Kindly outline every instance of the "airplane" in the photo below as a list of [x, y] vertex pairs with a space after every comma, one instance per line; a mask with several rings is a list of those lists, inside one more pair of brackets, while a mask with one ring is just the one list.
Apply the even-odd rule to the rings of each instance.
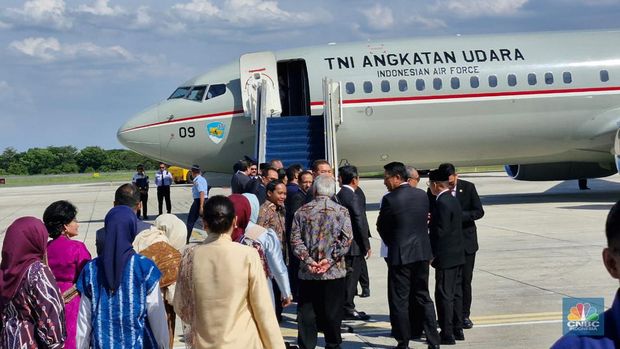
[[[620, 161], [620, 31], [593, 31], [589, 32], [557, 32], [421, 38], [325, 45], [273, 52], [243, 54], [238, 60], [182, 83], [167, 99], [131, 117], [117, 132], [119, 143], [137, 152], [168, 163], [186, 167], [197, 164], [207, 171], [230, 172], [234, 162], [252, 153], [262, 160], [269, 159], [270, 141], [280, 152], [295, 147], [295, 156], [311, 161], [311, 157], [298, 153], [309, 148], [293, 144], [299, 139], [305, 145], [306, 125], [293, 122], [303, 117], [318, 124], [319, 146], [326, 151], [314, 156], [328, 157], [337, 164], [351, 163], [361, 171], [380, 171], [387, 162], [399, 161], [424, 169], [431, 169], [443, 162], [451, 162], [457, 166], [506, 164], [506, 172], [516, 180], [561, 180], [604, 177], [619, 173]], [[276, 127], [276, 122], [284, 123], [275, 134], [287, 136], [277, 141], [270, 134], [269, 127]]]

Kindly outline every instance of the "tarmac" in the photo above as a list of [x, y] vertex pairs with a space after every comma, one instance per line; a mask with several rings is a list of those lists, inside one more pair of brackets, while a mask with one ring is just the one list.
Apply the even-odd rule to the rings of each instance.
[[[477, 222], [480, 249], [477, 253], [473, 284], [472, 320], [475, 324], [473, 328], [465, 331], [466, 340], [449, 347], [460, 348], [549, 348], [562, 334], [562, 300], [566, 297], [577, 298], [604, 297], [605, 306], [610, 307], [619, 284], [618, 280], [612, 279], [603, 266], [601, 252], [605, 246], [604, 223], [609, 209], [620, 197], [620, 175], [589, 181], [590, 190], [578, 191], [576, 181], [536, 182], [514, 181], [502, 173], [480, 173], [460, 176], [475, 183], [485, 210], [485, 216]], [[95, 257], [95, 231], [103, 226], [104, 216], [112, 206], [114, 192], [121, 183], [101, 183], [94, 184], [56, 185], [25, 187], [0, 187], [0, 240], [4, 240], [4, 232], [14, 219], [28, 215], [40, 217], [51, 202], [62, 199], [69, 200], [78, 207], [80, 226], [78, 239], [83, 241]], [[343, 333], [343, 348], [391, 348], [397, 343], [390, 337], [390, 329], [387, 296], [387, 268], [385, 262], [378, 256], [380, 241], [375, 229], [380, 200], [386, 189], [380, 179], [365, 179], [360, 182], [368, 201], [368, 217], [372, 233], [373, 254], [368, 261], [372, 295], [368, 298], [356, 298], [357, 309], [372, 315], [370, 322], [350, 321], [344, 322], [353, 328], [354, 333]], [[174, 185], [171, 192], [174, 213], [185, 220], [191, 201], [191, 185]], [[288, 342], [296, 342], [295, 306], [285, 309], [285, 319], [281, 325], [283, 335]], [[229, 176], [207, 175], [210, 185], [221, 186], [212, 189], [210, 195], [229, 194]], [[152, 188], [149, 195], [148, 212], [152, 220], [157, 213], [156, 190]], [[426, 343], [412, 340], [410, 348], [426, 348]], [[434, 273], [431, 272], [429, 288], [432, 296], [434, 287]], [[175, 340], [175, 348], [184, 348], [178, 335]], [[422, 179], [420, 186], [426, 190], [426, 179]], [[200, 239], [200, 234], [195, 234], [194, 239]], [[321, 338], [318, 345], [325, 345]], [[181, 332], [178, 324], [177, 335]]]

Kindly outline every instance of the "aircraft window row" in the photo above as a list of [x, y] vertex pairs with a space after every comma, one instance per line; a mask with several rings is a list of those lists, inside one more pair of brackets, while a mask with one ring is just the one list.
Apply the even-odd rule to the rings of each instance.
[[[168, 99], [179, 99], [183, 98], [189, 100], [201, 102], [203, 98], [206, 100], [214, 98], [221, 95], [225, 94], [226, 90], [226, 84], [216, 84], [214, 85], [210, 85], [207, 91], [207, 85], [191, 86], [181, 87], [177, 88]], [[205, 96], [205, 91], [206, 93], [206, 99]]]
[[[517, 74], [507, 74], [507, 82], [508, 86], [513, 87], [517, 86], [518, 82]], [[529, 73], [527, 76], [527, 84], [535, 87], [538, 83], [538, 78], [536, 73]], [[434, 90], [441, 90], [443, 87], [443, 79], [437, 77], [432, 80], [432, 85]], [[424, 79], [415, 79], [415, 87], [417, 91], [424, 91], [426, 88], [426, 83]], [[478, 76], [471, 76], [469, 80], [470, 87], [475, 89], [480, 87], [480, 80]], [[494, 88], [498, 86], [498, 77], [495, 75], [488, 75], [488, 86]], [[457, 77], [450, 78], [450, 85], [452, 89], [459, 89], [461, 86], [461, 80]], [[551, 85], [555, 81], [553, 73], [548, 72], [544, 74], [544, 84]], [[562, 81], [566, 84], [571, 84], [573, 80], [571, 72], [562, 72]], [[404, 92], [408, 90], [408, 82], [404, 79], [398, 80], [398, 88], [400, 92]], [[370, 81], [363, 81], [363, 89], [365, 93], [372, 93], [374, 84]], [[380, 88], [382, 92], [390, 92], [390, 81], [386, 80], [382, 80], [380, 84]], [[351, 94], [355, 93], [355, 83], [351, 82], [345, 83], [345, 90], [347, 94]], [[600, 79], [603, 83], [609, 81], [609, 72], [606, 70], [600, 70]]]

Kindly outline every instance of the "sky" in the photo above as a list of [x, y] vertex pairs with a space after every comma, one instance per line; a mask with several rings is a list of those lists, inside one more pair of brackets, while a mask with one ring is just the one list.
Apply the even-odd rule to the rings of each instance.
[[243, 53], [342, 42], [429, 36], [576, 30], [619, 29], [620, 0], [267, 0], [32, 0], [26, 1], [0, 0], [0, 152], [8, 146], [23, 151], [33, 147], [72, 145], [78, 148], [94, 145], [107, 149], [122, 148], [116, 139], [116, 130], [132, 115], [166, 98], [180, 83], [237, 59]]

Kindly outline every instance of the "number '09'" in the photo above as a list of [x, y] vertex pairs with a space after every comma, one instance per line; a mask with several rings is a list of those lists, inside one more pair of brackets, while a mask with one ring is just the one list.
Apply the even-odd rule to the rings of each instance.
[[195, 129], [194, 127], [190, 127], [184, 128], [186, 127], [180, 127], [179, 130], [179, 136], [182, 138], [191, 137], [189, 138], [195, 137]]

